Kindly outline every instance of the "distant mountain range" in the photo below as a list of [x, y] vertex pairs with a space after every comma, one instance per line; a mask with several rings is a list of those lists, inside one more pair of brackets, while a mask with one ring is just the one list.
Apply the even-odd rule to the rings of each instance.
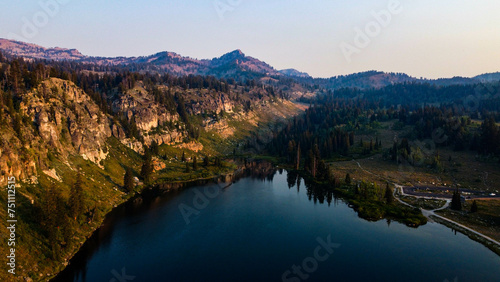
[[33, 44], [3, 39], [0, 39], [0, 50], [7, 54], [20, 57], [61, 61], [65, 60], [104, 66], [133, 66], [138, 70], [166, 72], [178, 75], [187, 75], [191, 74], [208, 75], [213, 75], [219, 77], [234, 77], [246, 72], [268, 76], [281, 76], [282, 74], [266, 63], [254, 58], [245, 55], [239, 50], [235, 50], [220, 57], [209, 60], [200, 60], [182, 56], [172, 52], [160, 52], [153, 55], [141, 57], [118, 57], [110, 58], [85, 56], [75, 49], [53, 48], [46, 48]]
[[496, 81], [500, 81], [500, 72], [479, 75], [471, 78], [459, 77], [431, 80], [419, 79], [401, 73], [387, 73], [376, 71], [370, 71], [347, 75], [328, 78], [312, 78], [309, 74], [293, 69], [277, 70], [268, 64], [255, 58], [246, 55], [240, 50], [236, 50], [217, 58], [200, 60], [182, 56], [172, 52], [160, 52], [153, 55], [140, 57], [116, 57], [110, 58], [85, 56], [76, 49], [54, 48], [46, 48], [33, 44], [4, 39], [0, 39], [0, 51], [7, 55], [38, 59], [62, 61], [72, 61], [100, 66], [106, 66], [125, 67], [133, 71], [144, 71], [164, 73], [170, 73], [176, 75], [211, 75], [222, 78], [247, 79], [260, 79], [268, 77], [275, 77], [294, 78], [297, 82], [320, 86], [329, 89], [335, 89], [343, 87], [378, 88], [392, 84], [408, 82], [421, 82], [439, 85], [471, 84]]

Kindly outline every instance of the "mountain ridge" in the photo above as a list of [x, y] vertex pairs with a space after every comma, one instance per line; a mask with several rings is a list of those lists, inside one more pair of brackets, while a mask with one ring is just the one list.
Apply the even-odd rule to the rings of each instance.
[[221, 78], [232, 78], [240, 80], [269, 77], [281, 77], [290, 78], [313, 85], [319, 85], [329, 89], [336, 89], [344, 87], [373, 88], [378, 88], [396, 83], [415, 82], [430, 83], [438, 85], [472, 84], [496, 81], [500, 81], [500, 72], [492, 73], [487, 73], [472, 77], [459, 77], [432, 79], [417, 78], [403, 73], [397, 73], [374, 71], [368, 71], [325, 78], [313, 78], [308, 74], [295, 69], [278, 70], [265, 62], [251, 56], [247, 56], [239, 49], [226, 53], [221, 56], [210, 59], [199, 59], [183, 56], [177, 53], [168, 51], [162, 51], [151, 55], [134, 57], [101, 57], [84, 55], [76, 49], [70, 49], [58, 47], [47, 48], [34, 44], [0, 38], [0, 50], [8, 55], [36, 59], [63, 61], [73, 61], [81, 63], [94, 64], [100, 66], [133, 66], [133, 70], [164, 73], [170, 73], [174, 75], [210, 75]]
[[135, 57], [108, 57], [88, 56], [84, 55], [75, 49], [69, 49], [57, 47], [51, 48], [47, 48], [34, 44], [0, 38], [0, 50], [10, 55], [28, 58], [37, 59], [61, 61], [75, 61], [81, 63], [87, 63], [105, 66], [113, 66], [137, 64], [142, 65], [144, 69], [152, 69], [147, 67], [152, 67], [158, 71], [168, 72], [177, 75], [215, 75], [221, 77], [228, 77], [233, 74], [237, 70], [279, 76], [281, 74], [271, 66], [264, 62], [252, 57], [247, 56], [240, 50], [235, 50], [225, 54], [217, 58], [201, 60], [183, 56], [174, 52], [164, 51], [158, 52], [152, 55]]

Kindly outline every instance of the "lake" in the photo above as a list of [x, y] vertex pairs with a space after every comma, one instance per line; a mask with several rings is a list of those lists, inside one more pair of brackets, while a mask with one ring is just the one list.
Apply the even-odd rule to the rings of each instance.
[[370, 222], [358, 217], [356, 212], [339, 199], [316, 198], [302, 180], [299, 184], [284, 171], [275, 171], [264, 177], [245, 177], [228, 187], [222, 183], [190, 188], [161, 195], [152, 192], [145, 194], [140, 201], [130, 202], [117, 208], [107, 216], [103, 226], [86, 243], [68, 266], [55, 280], [62, 281], [300, 281], [500, 281], [500, 257], [482, 245], [442, 225], [430, 222], [418, 229], [384, 219], [377, 222]]

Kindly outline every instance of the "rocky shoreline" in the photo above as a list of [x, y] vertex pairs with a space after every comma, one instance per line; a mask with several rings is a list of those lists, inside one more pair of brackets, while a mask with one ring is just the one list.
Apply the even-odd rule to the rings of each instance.
[[[118, 208], [131, 202], [136, 203], [142, 202], [142, 196], [147, 192], [151, 192], [161, 194], [187, 189], [192, 187], [205, 185], [211, 183], [229, 183], [229, 185], [240, 178], [245, 176], [245, 171], [247, 171], [247, 167], [241, 166], [231, 172], [215, 176], [205, 178], [201, 178], [185, 181], [174, 182], [158, 184], [150, 187], [145, 187], [139, 192], [128, 198], [124, 199], [119, 203], [114, 205], [102, 218], [102, 220], [93, 227], [91, 232], [85, 236], [85, 241], [77, 243], [71, 253], [65, 257], [64, 262], [60, 268], [56, 270], [56, 272], [52, 274], [48, 274], [46, 282], [54, 279], [70, 264], [72, 259], [80, 252], [82, 248], [96, 233], [103, 225], [107, 217], [111, 214]], [[32, 279], [28, 277], [23, 277], [25, 281], [32, 281]], [[40, 281], [44, 281], [43, 277]]]

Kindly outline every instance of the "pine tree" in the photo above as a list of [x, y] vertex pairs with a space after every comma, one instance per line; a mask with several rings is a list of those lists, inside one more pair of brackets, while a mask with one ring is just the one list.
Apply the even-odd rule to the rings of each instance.
[[51, 183], [49, 187], [46, 190], [42, 197], [41, 202], [41, 225], [49, 235], [52, 233], [57, 226], [58, 203], [61, 197], [60, 192], [56, 189], [55, 184]]
[[133, 191], [134, 187], [133, 173], [131, 168], [127, 168], [124, 177], [124, 187], [125, 191], [129, 192], [129, 193]]
[[307, 157], [306, 161], [305, 168], [313, 177], [313, 178], [315, 177], [314, 172], [314, 161], [315, 163], [314, 155], [312, 149], [309, 149], [308, 154], [307, 152]]
[[82, 214], [84, 209], [84, 201], [83, 188], [82, 177], [81, 173], [78, 173], [74, 184], [71, 190], [69, 200], [69, 215], [70, 217], [75, 219], [75, 221], [78, 217], [78, 216]]
[[497, 126], [493, 117], [489, 117], [484, 120], [481, 126], [481, 151], [485, 154], [489, 154], [496, 153], [496, 149], [498, 148], [498, 138], [499, 130]]
[[296, 164], [296, 170], [299, 170], [300, 166], [300, 141], [299, 144], [297, 146]]
[[197, 158], [195, 155], [193, 158], [193, 170], [197, 170], [198, 169]]
[[351, 183], [351, 178], [349, 173], [347, 173], [345, 179], [345, 183], [348, 185], [352, 184]]
[[159, 156], [159, 146], [157, 142], [156, 141], [152, 141], [151, 146], [151, 148], [150, 149], [152, 154], [157, 156], [158, 154]]
[[141, 176], [143, 179], [145, 184], [147, 185], [149, 184], [151, 175], [153, 171], [152, 158], [152, 157], [148, 149], [146, 149], [145, 152], [144, 158], [144, 162], [141, 169]]
[[21, 132], [22, 126], [22, 119], [20, 114], [15, 114], [14, 117], [13, 124], [13, 128], [17, 135], [19, 139], [22, 139], [22, 130]]
[[453, 195], [451, 205], [451, 209], [455, 210], [460, 211], [462, 210], [461, 199], [460, 194], [458, 190], [453, 193]]
[[10, 70], [8, 74], [8, 78], [7, 80], [9, 85], [13, 92], [17, 95], [20, 91], [22, 87], [23, 81], [22, 75], [21, 72], [21, 67], [19, 61], [19, 59], [16, 59], [11, 62], [10, 66]]
[[181, 159], [182, 162], [186, 162], [185, 152], [183, 151]]
[[478, 208], [476, 200], [474, 200], [471, 206], [471, 213], [474, 213], [478, 211]]
[[396, 141], [393, 143], [393, 147], [391, 151], [391, 159], [394, 161], [398, 161], [397, 154], [398, 156], [398, 145]]
[[392, 204], [394, 201], [394, 196], [392, 190], [389, 186], [389, 184], [388, 182], [386, 186], [385, 195], [386, 203], [388, 204]]
[[295, 152], [295, 144], [293, 140], [290, 140], [288, 144], [288, 162], [292, 162], [293, 158], [294, 160]]
[[65, 212], [65, 204], [63, 198], [59, 189], [52, 183], [45, 192], [41, 201], [41, 225], [46, 233], [51, 246], [51, 252], [50, 254], [53, 259], [60, 259], [60, 248], [61, 242], [68, 238], [64, 238], [63, 234], [68, 234], [69, 224]]
[[320, 180], [324, 180], [328, 181], [330, 176], [329, 173], [329, 166], [322, 160], [320, 160], [318, 164], [317, 171], [317, 179]]
[[207, 156], [205, 156], [203, 160], [203, 166], [206, 167], [209, 165], [209, 157]]

